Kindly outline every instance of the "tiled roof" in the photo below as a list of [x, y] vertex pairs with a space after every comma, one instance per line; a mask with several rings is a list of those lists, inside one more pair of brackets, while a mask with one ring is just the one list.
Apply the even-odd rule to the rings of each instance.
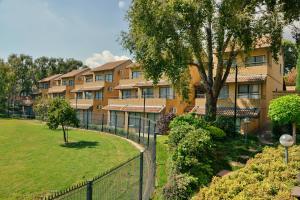
[[54, 93], [62, 93], [66, 91], [66, 87], [64, 86], [56, 86], [49, 88], [48, 93], [51, 93], [49, 94]]
[[[153, 82], [154, 81], [147, 81], [143, 82], [140, 82], [136, 84], [136, 87], [149, 87], [154, 85]], [[166, 86], [171, 85], [171, 83], [165, 80], [161, 80], [163, 81], [160, 81], [156, 84], [159, 86]]]
[[77, 104], [77, 107], [76, 104], [71, 104], [71, 107], [75, 109], [83, 110], [87, 110], [91, 108], [93, 105], [91, 104]]
[[48, 82], [57, 78], [61, 76], [63, 74], [57, 74], [50, 76], [43, 79], [39, 81], [40, 83], [44, 82]]
[[141, 67], [139, 63], [132, 63], [125, 68], [136, 68]]
[[81, 75], [86, 76], [93, 75], [93, 72], [90, 70], [89, 70], [85, 72]]
[[102, 65], [91, 70], [92, 72], [101, 71], [112, 70], [121, 65], [125, 63], [131, 64], [133, 62], [130, 60], [121, 60], [119, 61], [109, 62]]
[[[103, 108], [105, 110], [123, 111], [126, 112], [144, 112], [144, 107], [142, 106], [123, 105], [108, 105]], [[161, 106], [145, 106], [145, 112], [148, 113], [161, 113], [165, 108], [165, 106], [163, 105]]]
[[[237, 80], [237, 82], [262, 82], [266, 80], [267, 76], [268, 75], [256, 75], [252, 74], [254, 75], [238, 75]], [[235, 81], [235, 75], [230, 74], [227, 78], [226, 82], [229, 83], [234, 83]]]
[[[260, 109], [256, 108], [237, 108], [237, 117], [246, 117], [255, 118], [259, 117], [260, 111]], [[223, 107], [221, 108], [217, 108], [217, 115], [228, 116], [233, 117], [234, 115], [234, 108], [232, 107]], [[197, 106], [196, 106], [190, 111], [200, 115], [205, 115], [205, 108]]]
[[98, 91], [103, 89], [105, 87], [103, 86], [86, 86], [86, 87], [83, 85], [84, 86], [71, 90], [72, 93], [76, 92], [89, 91]]
[[132, 89], [136, 88], [135, 85], [136, 84], [131, 84], [127, 85], [119, 85], [114, 88], [114, 89], [118, 90], [127, 89]]
[[58, 78], [66, 78], [73, 77], [80, 74], [81, 73], [85, 72], [86, 71], [90, 69], [88, 68], [82, 68], [84, 69], [80, 69], [74, 70], [65, 74]]

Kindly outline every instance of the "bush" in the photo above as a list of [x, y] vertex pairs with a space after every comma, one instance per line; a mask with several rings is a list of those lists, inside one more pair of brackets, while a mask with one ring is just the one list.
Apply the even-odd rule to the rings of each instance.
[[174, 166], [175, 170], [181, 173], [188, 173], [198, 178], [198, 185], [203, 185], [207, 184], [212, 176], [213, 171], [211, 166], [212, 162], [212, 142], [210, 134], [207, 130], [202, 129], [198, 129], [192, 131], [184, 138], [179, 143], [177, 148], [172, 157], [173, 163], [174, 161]]
[[177, 116], [175, 114], [171, 112], [171, 113], [166, 114], [161, 116], [159, 119], [157, 124], [159, 133], [162, 134], [167, 134], [169, 130], [169, 126], [170, 122]]
[[234, 119], [231, 117], [221, 116], [217, 116], [216, 120], [215, 121], [214, 123], [213, 121], [213, 125], [221, 129], [225, 132], [227, 136], [234, 136], [236, 133]]
[[205, 128], [209, 125], [205, 120], [198, 116], [194, 113], [189, 113], [191, 114], [187, 114], [179, 116], [172, 120], [172, 121], [169, 126], [170, 128], [171, 129], [177, 126], [177, 124], [180, 124], [180, 122], [185, 122], [194, 127], [195, 127], [195, 129], [201, 128]]
[[173, 199], [180, 200], [186, 200], [190, 198], [193, 193], [193, 192], [197, 187], [197, 178], [190, 176], [187, 174], [178, 174], [180, 175], [175, 175], [170, 178], [168, 183], [166, 185], [163, 190], [163, 194], [166, 200], [175, 200]]
[[297, 184], [296, 177], [300, 170], [300, 159], [299, 154], [300, 150], [300, 146], [295, 146], [290, 149], [290, 161], [288, 165], [285, 164], [283, 160], [283, 154], [284, 150], [282, 147], [276, 148], [272, 148], [268, 147], [264, 149], [263, 153], [257, 154], [254, 159], [249, 160], [245, 167], [221, 178], [215, 177], [209, 187], [202, 188], [195, 199], [204, 200], [210, 200], [233, 199], [237, 200], [248, 199], [263, 199], [286, 200], [291, 199], [290, 194], [291, 188]]
[[176, 123], [176, 127], [174, 123], [170, 131], [169, 136], [169, 144], [171, 148], [176, 148], [180, 141], [190, 132], [194, 130], [195, 130], [195, 128], [187, 123], [188, 122], [180, 121]]
[[211, 136], [212, 136], [213, 139], [221, 139], [225, 137], [226, 135], [226, 133], [221, 129], [217, 127], [213, 126], [209, 126], [205, 129], [209, 131]]

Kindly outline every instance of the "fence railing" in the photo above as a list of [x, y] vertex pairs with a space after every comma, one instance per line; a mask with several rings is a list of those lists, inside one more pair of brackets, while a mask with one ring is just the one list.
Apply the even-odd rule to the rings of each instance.
[[[140, 144], [144, 149], [140, 154], [98, 176], [77, 185], [71, 186], [64, 190], [52, 193], [52, 194], [42, 197], [43, 200], [52, 200], [56, 199], [63, 200], [115, 200], [119, 199], [130, 200], [147, 200], [151, 198], [154, 191], [155, 185], [156, 157], [156, 122], [153, 120], [141, 117], [136, 117], [137, 124], [134, 124], [134, 128], [128, 126], [126, 127], [121, 124], [125, 120], [123, 114], [116, 114], [113, 118], [105, 114], [98, 114], [86, 112], [81, 115], [77, 115], [80, 121], [80, 127], [86, 129], [109, 133], [126, 138]], [[29, 115], [15, 114], [9, 116], [17, 118], [38, 119], [40, 117]]]

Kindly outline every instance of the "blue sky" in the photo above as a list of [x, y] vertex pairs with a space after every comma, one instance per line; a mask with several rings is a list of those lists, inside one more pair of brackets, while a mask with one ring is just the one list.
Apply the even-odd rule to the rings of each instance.
[[117, 40], [122, 30], [126, 31], [128, 27], [127, 22], [123, 19], [131, 0], [0, 0], [0, 57], [5, 58], [12, 53], [24, 53], [36, 57], [40, 56], [67, 57], [72, 57], [83, 61], [90, 65], [94, 65], [115, 59], [125, 58], [129, 54], [121, 46]]

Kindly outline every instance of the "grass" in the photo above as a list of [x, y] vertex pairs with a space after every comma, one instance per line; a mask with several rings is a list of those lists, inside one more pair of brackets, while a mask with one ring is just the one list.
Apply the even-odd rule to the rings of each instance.
[[156, 200], [158, 200], [163, 199], [162, 195], [162, 191], [163, 187], [167, 182], [169, 171], [170, 170], [169, 163], [169, 154], [167, 140], [168, 142], [168, 136], [164, 136], [166, 135], [162, 136], [158, 136], [157, 139], [157, 170], [156, 183], [156, 187], [155, 194], [153, 199]]
[[49, 130], [47, 126], [37, 121], [5, 119], [0, 119], [0, 172], [0, 200], [17, 199], [33, 199], [41, 195], [64, 189], [72, 185], [91, 178], [104, 172], [137, 155], [138, 151], [136, 148], [123, 139], [107, 134], [100, 134], [96, 132], [83, 131], [79, 130], [70, 130], [69, 135], [70, 145], [63, 144], [62, 130]]

